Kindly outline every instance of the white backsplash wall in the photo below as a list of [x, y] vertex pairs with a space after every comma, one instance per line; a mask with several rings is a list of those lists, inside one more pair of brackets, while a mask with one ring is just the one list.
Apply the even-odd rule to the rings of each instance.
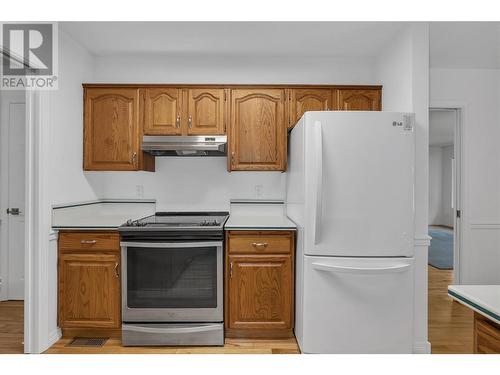
[[247, 198], [266, 199], [284, 199], [285, 185], [285, 173], [277, 172], [228, 172], [226, 158], [222, 157], [156, 157], [156, 172], [87, 172], [86, 177], [100, 198], [155, 198], [157, 202], [157, 209], [165, 211], [186, 210], [229, 210], [229, 199]]

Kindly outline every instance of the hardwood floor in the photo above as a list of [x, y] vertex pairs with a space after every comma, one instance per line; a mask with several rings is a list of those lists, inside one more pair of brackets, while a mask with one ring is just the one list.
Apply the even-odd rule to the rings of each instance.
[[23, 301], [2, 301], [0, 304], [0, 354], [22, 354], [24, 351], [24, 347], [23, 343], [24, 339], [23, 335], [24, 327], [24, 305]]
[[451, 299], [447, 294], [447, 288], [452, 282], [453, 270], [440, 270], [430, 266], [428, 268], [428, 284], [429, 288], [428, 301], [429, 316], [428, 323], [428, 332], [433, 354], [473, 354], [473, 312], [469, 309]]
[[224, 347], [122, 347], [120, 339], [112, 338], [107, 341], [104, 346], [95, 348], [83, 347], [71, 347], [67, 346], [72, 339], [63, 338], [46, 351], [47, 354], [296, 354], [300, 353], [295, 338], [285, 339], [268, 340], [260, 339], [226, 339]]

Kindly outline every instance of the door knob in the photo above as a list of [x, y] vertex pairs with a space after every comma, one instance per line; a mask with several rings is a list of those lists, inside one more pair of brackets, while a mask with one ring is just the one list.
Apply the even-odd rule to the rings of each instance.
[[16, 215], [20, 215], [21, 212], [19, 208], [7, 208], [6, 212], [8, 213], [6, 214]]

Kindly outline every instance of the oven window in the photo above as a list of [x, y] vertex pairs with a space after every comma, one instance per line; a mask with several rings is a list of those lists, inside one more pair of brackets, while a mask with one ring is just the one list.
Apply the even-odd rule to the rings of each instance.
[[132, 308], [217, 308], [217, 247], [179, 248], [149, 248], [127, 247], [127, 305]]

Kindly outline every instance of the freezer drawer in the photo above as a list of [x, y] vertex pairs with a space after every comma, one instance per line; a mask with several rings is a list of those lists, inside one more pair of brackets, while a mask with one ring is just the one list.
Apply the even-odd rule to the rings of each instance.
[[305, 256], [303, 289], [303, 328], [299, 343], [302, 351], [306, 353], [411, 353], [413, 337], [413, 258], [346, 258]]

